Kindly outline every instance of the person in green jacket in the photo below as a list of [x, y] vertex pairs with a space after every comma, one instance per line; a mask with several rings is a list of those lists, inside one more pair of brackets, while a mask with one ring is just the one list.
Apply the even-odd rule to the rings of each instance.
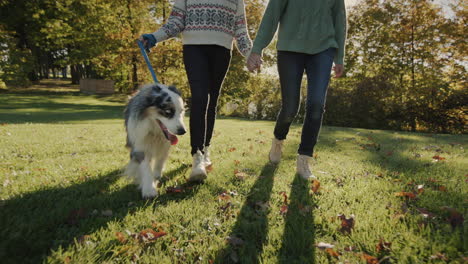
[[305, 70], [307, 77], [307, 87], [306, 110], [297, 160], [297, 173], [304, 179], [314, 178], [309, 166], [317, 140], [323, 117], [327, 89], [333, 64], [334, 64], [335, 77], [341, 77], [345, 71], [343, 63], [345, 51], [346, 29], [346, 12], [344, 0], [270, 0], [266, 9], [249, 57], [247, 61], [247, 66], [250, 71], [258, 70], [262, 63], [261, 57], [262, 50], [269, 45], [279, 26], [277, 49], [277, 64], [281, 87], [282, 107], [277, 118], [269, 158], [271, 162], [278, 163], [281, 159], [283, 143], [289, 131], [290, 126], [298, 111], [300, 102], [300, 92], [302, 77]]

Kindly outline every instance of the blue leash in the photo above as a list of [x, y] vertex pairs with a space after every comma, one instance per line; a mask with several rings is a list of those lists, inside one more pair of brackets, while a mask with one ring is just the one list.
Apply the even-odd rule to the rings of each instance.
[[159, 83], [158, 79], [157, 78], [153, 68], [151, 64], [145, 48], [143, 42], [139, 40], [137, 40], [137, 43], [140, 48], [142, 54], [148, 67], [153, 79], [155, 83]]

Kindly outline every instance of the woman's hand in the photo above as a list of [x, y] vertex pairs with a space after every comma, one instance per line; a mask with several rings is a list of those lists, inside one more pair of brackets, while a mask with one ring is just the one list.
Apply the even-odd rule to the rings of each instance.
[[344, 65], [342, 64], [335, 64], [335, 67], [334, 65], [333, 69], [335, 73], [335, 78], [339, 78], [343, 75], [344, 71]]
[[260, 70], [262, 62], [262, 59], [260, 54], [256, 53], [251, 53], [248, 58], [247, 61], [247, 67], [250, 72], [254, 72], [256, 70]]
[[149, 52], [150, 48], [154, 47], [156, 45], [157, 41], [155, 37], [151, 34], [142, 34], [139, 39], [143, 44], [147, 52]]

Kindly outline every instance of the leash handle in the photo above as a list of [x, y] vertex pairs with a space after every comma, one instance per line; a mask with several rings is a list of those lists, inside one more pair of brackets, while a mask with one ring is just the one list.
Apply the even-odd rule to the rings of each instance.
[[143, 42], [139, 40], [137, 40], [137, 43], [144, 58], [150, 72], [155, 83], [159, 83], [159, 82], [157, 78], [153, 68], [151, 64], [145, 48]]

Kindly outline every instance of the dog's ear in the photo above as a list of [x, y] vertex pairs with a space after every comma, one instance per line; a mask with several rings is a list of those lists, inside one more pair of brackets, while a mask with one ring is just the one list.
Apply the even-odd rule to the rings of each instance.
[[181, 96], [181, 92], [174, 86], [169, 86], [168, 89], [173, 92], [180, 96]]

